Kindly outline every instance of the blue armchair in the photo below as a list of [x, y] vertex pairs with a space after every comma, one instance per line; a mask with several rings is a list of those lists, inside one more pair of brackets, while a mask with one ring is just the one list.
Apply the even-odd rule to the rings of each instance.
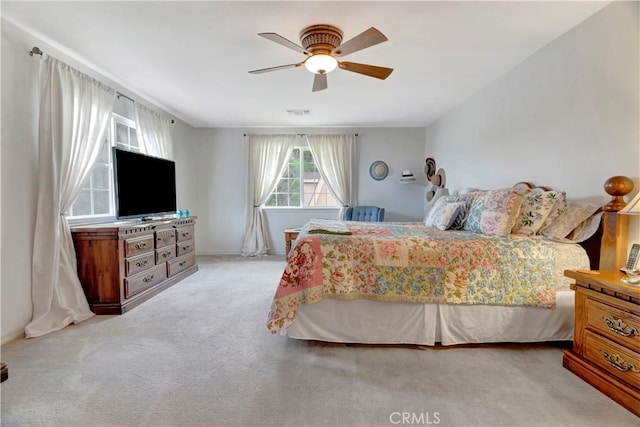
[[348, 207], [345, 213], [345, 220], [359, 221], [376, 222], [381, 222], [383, 221], [385, 209], [380, 207], [372, 206], [357, 206], [355, 207]]

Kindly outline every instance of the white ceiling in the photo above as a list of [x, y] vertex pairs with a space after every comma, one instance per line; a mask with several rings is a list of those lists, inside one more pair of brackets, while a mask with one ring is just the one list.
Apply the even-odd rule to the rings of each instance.
[[[270, 2], [220, 1], [136, 1], [27, 2], [2, 0], [1, 12], [3, 17], [43, 38], [54, 46], [92, 66], [130, 91], [132, 95], [145, 98], [182, 120], [195, 127], [357, 127], [380, 126], [422, 127], [441, 116], [514, 67], [548, 43], [591, 16], [609, 2], [579, 1], [490, 2], [420, 1], [415, 2], [379, 1]], [[331, 24], [343, 30], [345, 41], [374, 25], [390, 40], [347, 56], [343, 60], [392, 67], [395, 71], [385, 81], [338, 69], [328, 74], [328, 90], [311, 93], [313, 75], [302, 67], [254, 75], [249, 70], [294, 63], [305, 58], [302, 54], [258, 36], [259, 32], [275, 32], [299, 45], [299, 30], [314, 24]], [[289, 115], [286, 110], [311, 109], [309, 115]]]

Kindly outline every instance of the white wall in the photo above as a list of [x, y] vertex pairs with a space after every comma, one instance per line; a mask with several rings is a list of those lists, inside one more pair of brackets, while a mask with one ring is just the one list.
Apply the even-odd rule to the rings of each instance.
[[[201, 254], [239, 254], [244, 231], [245, 211], [246, 150], [245, 133], [340, 133], [357, 134], [357, 156], [358, 204], [377, 205], [385, 208], [385, 221], [420, 221], [423, 217], [423, 202], [426, 191], [426, 185], [423, 173], [424, 128], [365, 128], [337, 129], [333, 128], [295, 129], [247, 129], [219, 128], [186, 130], [175, 137], [179, 147], [176, 153], [177, 168], [181, 164], [189, 168], [193, 185], [184, 199], [179, 200], [179, 204], [198, 217], [196, 245], [197, 252]], [[267, 222], [270, 230], [270, 242], [273, 253], [284, 254], [284, 228], [302, 226], [310, 218], [336, 218], [336, 209], [268, 209], [266, 213]], [[369, 165], [376, 160], [383, 160], [389, 165], [389, 175], [385, 180], [375, 181], [369, 175]], [[417, 178], [416, 184], [399, 184], [400, 173], [406, 169], [412, 169]]]
[[[585, 198], [604, 203], [609, 199], [602, 186], [609, 177], [621, 174], [630, 177], [637, 183], [632, 195], [640, 189], [640, 113], [639, 2], [614, 2], [595, 15], [538, 51], [513, 70], [431, 125], [426, 128], [426, 153], [446, 169], [449, 188], [456, 190], [467, 187], [488, 188], [507, 187], [519, 181], [528, 181], [566, 191], [569, 198]], [[634, 219], [629, 237], [631, 242], [640, 242], [638, 218]]]
[[31, 265], [33, 233], [37, 199], [37, 137], [36, 110], [33, 59], [27, 53], [31, 48], [28, 41], [21, 39], [2, 21], [1, 81], [2, 89], [1, 112], [1, 149], [2, 153], [1, 166], [1, 254], [1, 313], [2, 341], [7, 336], [11, 337], [22, 330], [31, 319], [32, 312], [31, 297]]
[[518, 181], [527, 180], [565, 190], [573, 197], [601, 196], [604, 180], [615, 175], [625, 175], [638, 179], [640, 165], [638, 116], [639, 73], [638, 44], [638, 2], [615, 2], [561, 37], [553, 41], [510, 72], [426, 129], [426, 149], [447, 172], [448, 183], [450, 188], [508, 186]]

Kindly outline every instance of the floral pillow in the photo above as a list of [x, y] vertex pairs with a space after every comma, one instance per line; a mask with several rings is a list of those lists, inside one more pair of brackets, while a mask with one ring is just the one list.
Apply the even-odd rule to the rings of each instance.
[[541, 229], [540, 234], [550, 237], [559, 239], [564, 238], [570, 233], [581, 223], [586, 220], [597, 211], [600, 209], [600, 206], [594, 203], [578, 201], [568, 201], [566, 208], [562, 213], [547, 226]]
[[427, 226], [436, 228], [440, 230], [446, 230], [450, 228], [454, 221], [458, 216], [461, 208], [464, 206], [464, 202], [448, 202], [445, 197], [440, 197], [435, 203], [429, 212], [425, 220], [425, 225]]
[[534, 235], [538, 233], [551, 212], [559, 196], [559, 192], [553, 191], [546, 191], [537, 189], [525, 193], [516, 222], [512, 230], [512, 233], [528, 235]]
[[490, 190], [484, 191], [475, 195], [466, 220], [463, 227], [464, 230], [489, 235], [508, 236], [515, 223], [523, 199], [523, 195], [517, 193], [514, 189], [508, 189]]
[[564, 191], [560, 191], [557, 195], [556, 201], [549, 215], [542, 225], [541, 230], [548, 226], [557, 218], [563, 213], [567, 206], [566, 194]]

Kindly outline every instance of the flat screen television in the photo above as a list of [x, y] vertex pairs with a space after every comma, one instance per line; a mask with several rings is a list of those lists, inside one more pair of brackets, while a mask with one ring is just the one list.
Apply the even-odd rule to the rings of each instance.
[[144, 220], [168, 214], [175, 214], [177, 206], [176, 197], [175, 162], [169, 160], [129, 151], [113, 148], [115, 201], [116, 215], [117, 219], [129, 219], [138, 218]]

